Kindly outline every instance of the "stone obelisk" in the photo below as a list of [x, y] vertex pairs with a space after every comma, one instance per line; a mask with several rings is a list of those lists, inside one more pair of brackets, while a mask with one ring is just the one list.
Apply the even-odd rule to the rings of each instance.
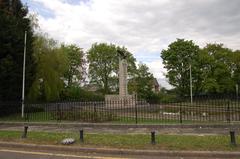
[[119, 79], [119, 94], [117, 95], [105, 95], [106, 107], [117, 108], [121, 108], [126, 107], [124, 108], [131, 107], [135, 106], [135, 101], [133, 97], [135, 96], [131, 95], [128, 95], [127, 82], [127, 66], [128, 68], [126, 57], [127, 56], [125, 52], [120, 50], [118, 50], [119, 60], [119, 75], [118, 73]]
[[119, 94], [120, 96], [124, 96], [128, 95], [127, 88], [127, 63], [126, 59], [119, 58]]

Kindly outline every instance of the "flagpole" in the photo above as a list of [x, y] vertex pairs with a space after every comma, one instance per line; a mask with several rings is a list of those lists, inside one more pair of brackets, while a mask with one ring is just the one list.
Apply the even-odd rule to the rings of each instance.
[[25, 104], [24, 106], [25, 100], [25, 70], [26, 56], [26, 49], [27, 35], [27, 31], [25, 31], [24, 42], [24, 49], [23, 64], [23, 74], [22, 78], [23, 76], [22, 85], [22, 116], [21, 114], [22, 118], [24, 118], [24, 108]]
[[191, 104], [193, 103], [193, 99], [192, 95], [193, 97], [192, 92], [192, 74], [191, 63], [190, 66], [190, 70], [189, 68], [190, 72], [190, 92]]

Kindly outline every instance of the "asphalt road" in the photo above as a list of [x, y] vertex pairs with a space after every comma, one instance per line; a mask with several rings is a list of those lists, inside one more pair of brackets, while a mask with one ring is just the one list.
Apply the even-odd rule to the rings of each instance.
[[76, 153], [78, 154], [73, 154], [58, 152], [53, 152], [33, 151], [23, 150], [5, 149], [0, 149], [0, 158], [3, 159], [126, 159], [128, 158], [113, 157], [101, 155], [93, 154], [82, 154]]
[[144, 155], [138, 156], [126, 156], [118, 155], [100, 154], [96, 154], [80, 153], [76, 153], [59, 152], [39, 151], [32, 151], [21, 149], [8, 149], [0, 148], [0, 159], [200, 159], [199, 157], [189, 158], [178, 157], [150, 156], [142, 156]]

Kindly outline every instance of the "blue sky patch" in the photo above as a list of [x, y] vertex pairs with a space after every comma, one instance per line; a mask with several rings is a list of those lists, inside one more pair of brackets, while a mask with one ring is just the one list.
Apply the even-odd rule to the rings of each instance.
[[22, 0], [23, 5], [24, 4], [28, 4], [27, 5], [30, 11], [36, 12], [40, 15], [43, 16], [43, 17], [48, 19], [49, 18], [54, 18], [55, 16], [53, 12], [54, 11], [52, 11], [49, 9], [45, 8], [42, 4], [38, 2], [34, 2], [31, 0]]
[[139, 52], [135, 53], [134, 57], [135, 56], [137, 60], [137, 61], [146, 62], [151, 62], [157, 60], [161, 60], [160, 55], [160, 51], [158, 52], [153, 52], [141, 51], [143, 52]]
[[90, 0], [65, 0], [63, 1], [73, 5], [77, 5], [81, 3], [79, 2], [81, 2], [85, 3], [89, 1]]

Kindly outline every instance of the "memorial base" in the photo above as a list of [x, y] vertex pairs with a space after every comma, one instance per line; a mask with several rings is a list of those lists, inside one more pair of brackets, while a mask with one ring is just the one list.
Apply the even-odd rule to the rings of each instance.
[[106, 102], [105, 106], [111, 108], [109, 107], [114, 108], [130, 108], [135, 107], [136, 103], [135, 96], [133, 95], [105, 95], [105, 104]]

